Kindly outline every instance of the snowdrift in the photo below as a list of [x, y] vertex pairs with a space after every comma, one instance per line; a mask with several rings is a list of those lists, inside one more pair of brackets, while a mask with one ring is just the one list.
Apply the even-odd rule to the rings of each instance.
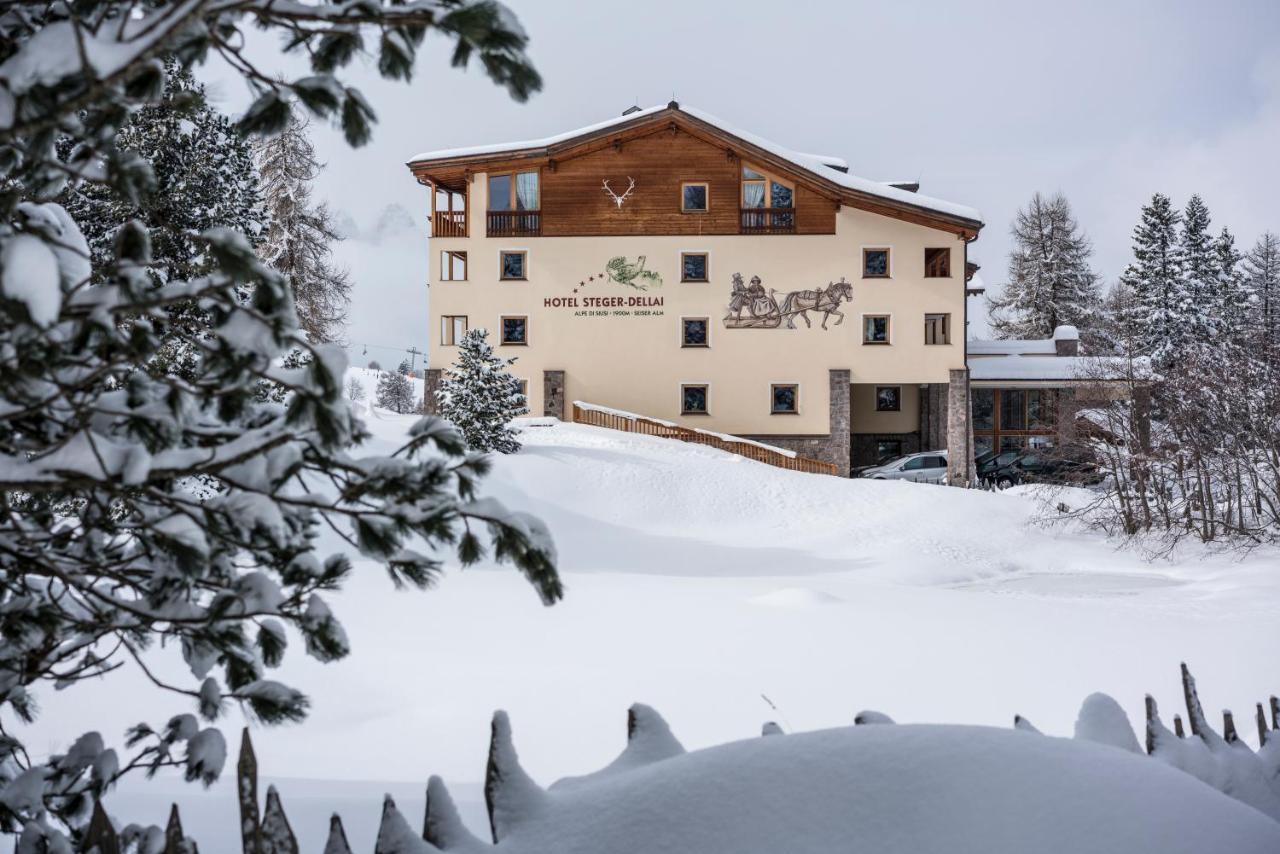
[[495, 715], [486, 790], [496, 847], [475, 837], [462, 825], [442, 783], [434, 777], [429, 786], [424, 844], [390, 803], [385, 808], [379, 852], [475, 852], [494, 849], [517, 854], [642, 854], [646, 852], [731, 852], [739, 854], [832, 854], [858, 850], [892, 854], [947, 851], [951, 854], [1048, 854], [1228, 851], [1243, 854], [1280, 851], [1280, 824], [1168, 765], [1110, 745], [984, 727], [932, 725], [875, 725], [758, 738], [685, 753], [653, 710], [637, 705], [628, 716], [629, 743], [621, 756], [600, 773], [541, 788], [520, 768], [505, 713]]

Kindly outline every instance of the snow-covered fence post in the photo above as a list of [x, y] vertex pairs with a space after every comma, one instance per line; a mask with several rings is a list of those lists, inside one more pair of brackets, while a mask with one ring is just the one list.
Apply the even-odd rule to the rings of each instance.
[[286, 816], [278, 793], [274, 786], [269, 786], [262, 818], [258, 834], [259, 850], [260, 854], [300, 854], [299, 846]]
[[120, 854], [119, 840], [116, 831], [99, 800], [95, 798], [92, 814], [83, 841], [81, 851], [85, 854]]
[[259, 822], [257, 792], [257, 764], [248, 729], [246, 726], [242, 732], [242, 739], [237, 768], [237, 783], [241, 828], [243, 854], [260, 854], [259, 836]]
[[198, 849], [194, 840], [187, 839], [184, 835], [178, 807], [175, 802], [171, 807], [169, 818], [164, 833], [165, 844], [162, 854], [198, 854]]
[[331, 816], [329, 836], [322, 854], [352, 854], [339, 814], [335, 813]]

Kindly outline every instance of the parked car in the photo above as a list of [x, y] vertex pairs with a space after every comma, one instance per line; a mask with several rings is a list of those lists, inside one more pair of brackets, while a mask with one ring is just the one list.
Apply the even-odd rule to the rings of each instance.
[[1019, 454], [1015, 459], [991, 470], [983, 477], [983, 481], [1002, 489], [1024, 482], [1078, 485], [1094, 485], [1103, 481], [1103, 476], [1093, 462], [1087, 459], [1055, 456], [1048, 456], [1040, 452], [1032, 451]]
[[977, 476], [982, 483], [993, 482], [995, 473], [1012, 465], [1020, 457], [1027, 452], [1023, 449], [1000, 451], [987, 451], [975, 457], [975, 467]]
[[943, 450], [935, 450], [903, 456], [880, 465], [870, 467], [862, 470], [860, 476], [864, 478], [888, 480], [907, 480], [916, 482], [943, 483], [947, 472], [947, 452]]

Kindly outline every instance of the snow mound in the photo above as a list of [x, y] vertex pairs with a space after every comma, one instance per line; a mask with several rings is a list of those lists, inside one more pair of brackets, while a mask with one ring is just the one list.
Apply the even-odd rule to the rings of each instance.
[[954, 854], [1051, 854], [1155, 852], [1189, 854], [1211, 851], [1261, 854], [1280, 850], [1280, 824], [1163, 763], [1108, 746], [984, 727], [931, 725], [862, 726], [747, 740], [661, 758], [541, 791], [518, 766], [505, 715], [495, 718], [495, 745], [485, 794], [503, 818], [494, 825], [499, 849], [514, 854], [636, 854], [643, 852], [733, 852], [737, 854], [777, 854], [867, 851], [890, 854], [944, 851]]
[[778, 589], [769, 593], [751, 597], [748, 601], [754, 604], [783, 608], [807, 608], [840, 603], [844, 601], [842, 598], [826, 592], [807, 587], [790, 587]]

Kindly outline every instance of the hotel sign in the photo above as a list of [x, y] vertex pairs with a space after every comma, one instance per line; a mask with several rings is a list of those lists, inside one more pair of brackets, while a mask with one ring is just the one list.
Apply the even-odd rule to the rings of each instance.
[[644, 291], [662, 286], [663, 282], [659, 273], [645, 269], [646, 256], [639, 256], [633, 263], [624, 256], [611, 258], [602, 272], [588, 276], [572, 289], [574, 296], [544, 298], [543, 308], [574, 310], [574, 317], [636, 316], [661, 316], [665, 298], [658, 296], [595, 296], [577, 295], [582, 291], [596, 283], [619, 285], [637, 291]]

